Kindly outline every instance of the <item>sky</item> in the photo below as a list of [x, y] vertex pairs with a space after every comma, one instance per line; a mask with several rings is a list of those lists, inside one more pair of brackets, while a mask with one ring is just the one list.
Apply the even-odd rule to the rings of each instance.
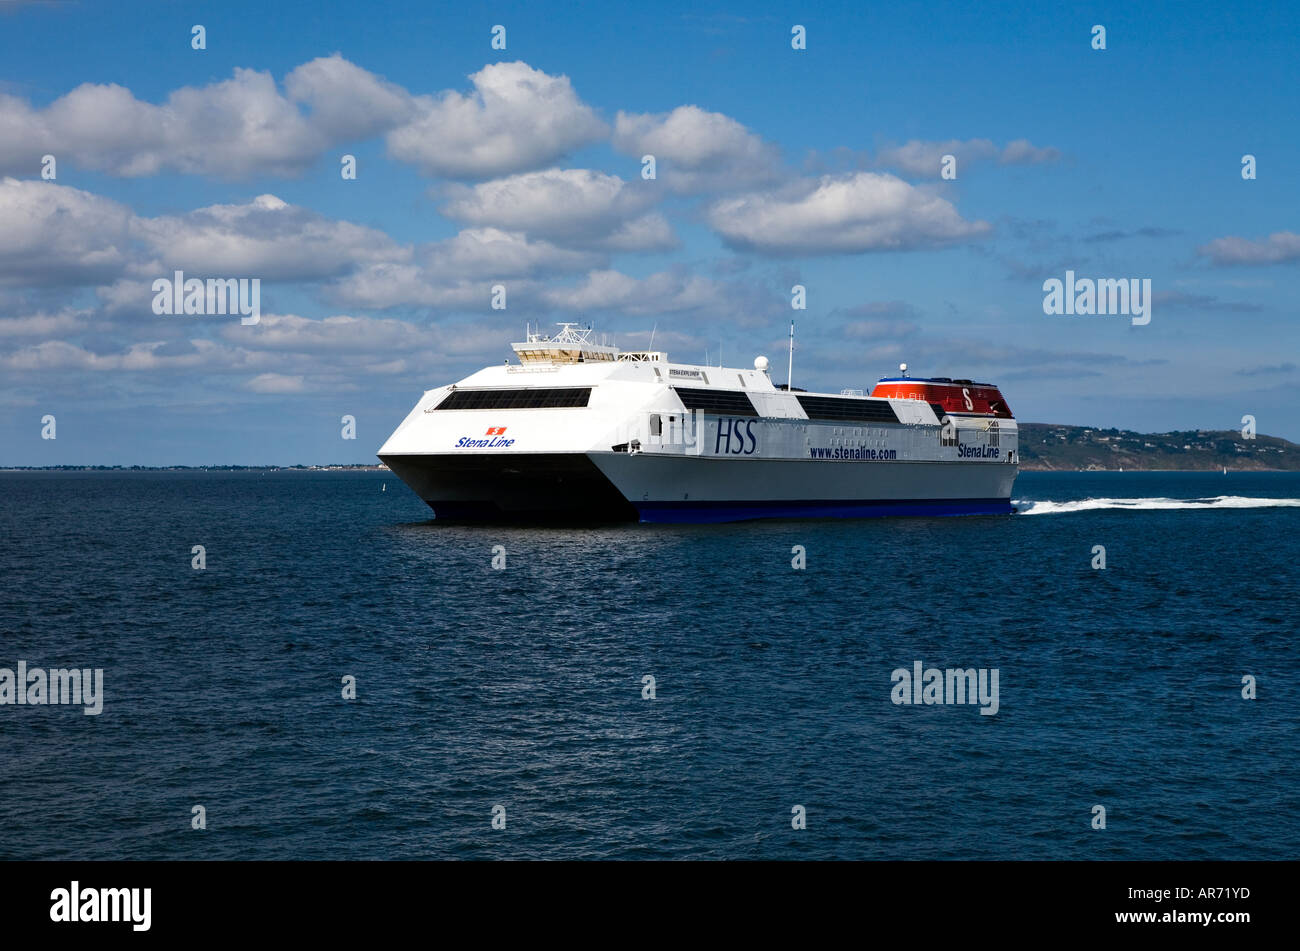
[[[366, 463], [423, 392], [505, 359], [527, 325], [579, 320], [630, 349], [653, 343], [676, 361], [747, 366], [761, 353], [784, 383], [789, 320], [795, 319], [794, 385], [828, 391], [869, 388], [907, 362], [911, 375], [967, 377], [998, 384], [1019, 420], [1140, 430], [1237, 429], [1252, 414], [1259, 432], [1300, 441], [1300, 419], [1285, 409], [1300, 378], [1296, 294], [1300, 264], [1300, 6], [1293, 3], [590, 3], [254, 3], [0, 2], [0, 466]], [[1150, 322], [1121, 315], [1045, 314], [1045, 281], [1077, 279], [1150, 281]], [[159, 314], [155, 280], [185, 278], [259, 281], [257, 322], [219, 313]]]

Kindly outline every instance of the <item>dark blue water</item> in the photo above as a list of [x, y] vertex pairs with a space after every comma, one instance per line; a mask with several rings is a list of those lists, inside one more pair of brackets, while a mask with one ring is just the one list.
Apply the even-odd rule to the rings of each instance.
[[[103, 667], [106, 699], [99, 717], [65, 706], [0, 706], [0, 858], [1129, 858], [1293, 858], [1300, 850], [1296, 609], [1300, 594], [1300, 507], [1098, 509], [1000, 517], [556, 529], [440, 527], [396, 478], [382, 473], [144, 473], [0, 473], [0, 665]], [[1300, 474], [1029, 474], [1017, 482], [1017, 500], [1300, 498]], [[927, 666], [998, 668], [1000, 710], [891, 703], [891, 671], [919, 660]], [[1258, 700], [1241, 698], [1242, 675], [1258, 677]], [[207, 831], [190, 830], [193, 805], [206, 807]], [[792, 545], [807, 547], [807, 570], [791, 569]], [[1107, 829], [1090, 828], [1094, 803], [1107, 807]], [[358, 700], [342, 699], [342, 676], [357, 677]], [[206, 546], [207, 570], [190, 568], [194, 544]], [[791, 829], [792, 805], [806, 807], [807, 829]], [[1091, 569], [1093, 545], [1105, 545], [1107, 569]], [[491, 568], [493, 545], [506, 546], [507, 569]], [[493, 806], [506, 807], [506, 829], [491, 828]], [[645, 675], [656, 677], [656, 700], [641, 699]]]

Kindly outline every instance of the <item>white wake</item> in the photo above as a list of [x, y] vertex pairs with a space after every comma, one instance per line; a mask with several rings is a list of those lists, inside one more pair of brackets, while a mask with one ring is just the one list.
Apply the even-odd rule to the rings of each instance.
[[1144, 510], [1175, 510], [1179, 509], [1202, 510], [1280, 507], [1300, 507], [1300, 499], [1280, 498], [1257, 498], [1234, 496], [1220, 496], [1200, 499], [1142, 498], [1092, 498], [1065, 502], [1013, 500], [1013, 504], [1021, 515], [1059, 514], [1094, 510], [1117, 509]]

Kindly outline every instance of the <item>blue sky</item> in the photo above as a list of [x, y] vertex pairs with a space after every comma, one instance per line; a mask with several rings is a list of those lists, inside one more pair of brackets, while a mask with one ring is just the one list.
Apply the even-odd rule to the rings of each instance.
[[[1300, 101], [1295, 80], [1300, 14], [1294, 4], [597, 4], [556, 6], [311, 3], [0, 3], [0, 465], [366, 462], [423, 390], [503, 359], [526, 321], [588, 320], [630, 347], [654, 338], [674, 359], [747, 365], [761, 352], [780, 368], [789, 318], [797, 319], [796, 386], [866, 389], [905, 359], [915, 372], [996, 381], [1020, 419], [1142, 429], [1235, 428], [1251, 413], [1262, 432], [1300, 440], [1300, 422], [1284, 410], [1300, 376], [1295, 304], [1300, 248]], [[189, 276], [261, 280], [261, 321], [154, 314], [150, 283], [179, 267]], [[1151, 279], [1152, 321], [1043, 314], [1044, 280], [1078, 277]], [[790, 310], [792, 285], [807, 287], [807, 310]], [[342, 155], [357, 157], [357, 180], [340, 177]], [[496, 283], [508, 288], [504, 312], [488, 305]], [[940, 178], [941, 155], [956, 157], [956, 180]], [[641, 155], [655, 154], [657, 178], [643, 181]], [[191, 49], [192, 25], [206, 27], [206, 50]], [[341, 439], [342, 415], [356, 417], [356, 440]], [[45, 414], [57, 418], [57, 440], [40, 438]], [[806, 27], [807, 49], [791, 49], [793, 25]], [[1244, 154], [1256, 156], [1257, 179], [1242, 179]], [[1093, 25], [1106, 27], [1106, 50], [1092, 49]], [[506, 49], [490, 47], [495, 24], [506, 26]], [[42, 179], [43, 155], [55, 156], [55, 179]]]

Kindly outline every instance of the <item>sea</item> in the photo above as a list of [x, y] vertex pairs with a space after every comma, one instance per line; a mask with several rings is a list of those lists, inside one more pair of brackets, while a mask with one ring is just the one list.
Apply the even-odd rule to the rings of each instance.
[[[0, 668], [102, 670], [97, 715], [76, 704], [0, 703], [0, 859], [1293, 859], [1300, 851], [1298, 603], [1300, 599], [1300, 473], [1021, 473], [1013, 494], [1020, 513], [1010, 516], [753, 522], [699, 526], [472, 527], [441, 524], [399, 480], [385, 471], [0, 472]], [[963, 692], [946, 671], [978, 671], [989, 702]]]

